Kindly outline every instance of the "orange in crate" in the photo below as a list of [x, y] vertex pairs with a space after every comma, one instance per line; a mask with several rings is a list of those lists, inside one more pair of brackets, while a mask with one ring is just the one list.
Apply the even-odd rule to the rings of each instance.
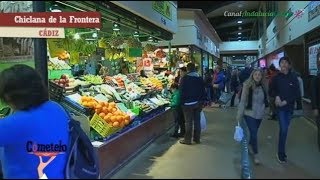
[[[120, 130], [121, 128], [119, 126], [119, 122], [113, 122], [113, 125], [109, 124], [97, 114], [95, 113], [91, 120], [90, 121], [90, 126], [99, 133], [102, 137], [106, 137]], [[117, 126], [114, 126], [115, 125]]]

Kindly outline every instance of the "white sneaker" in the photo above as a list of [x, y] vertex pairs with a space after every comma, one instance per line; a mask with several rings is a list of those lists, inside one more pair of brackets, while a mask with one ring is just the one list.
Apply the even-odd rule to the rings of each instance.
[[255, 156], [254, 154], [253, 161], [254, 159], [254, 164], [259, 165], [261, 163], [259, 158], [257, 154]]

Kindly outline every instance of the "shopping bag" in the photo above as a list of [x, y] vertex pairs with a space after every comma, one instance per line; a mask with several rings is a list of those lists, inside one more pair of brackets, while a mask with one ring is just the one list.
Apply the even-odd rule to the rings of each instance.
[[242, 141], [244, 134], [243, 135], [243, 130], [240, 125], [238, 121], [238, 124], [235, 128], [234, 137], [235, 141], [240, 142]]
[[222, 92], [220, 98], [219, 96], [219, 101], [225, 104], [227, 104], [230, 99], [231, 101], [232, 96], [233, 95], [225, 92]]
[[200, 114], [200, 119], [201, 131], [202, 133], [205, 129], [206, 131], [206, 119], [205, 115], [203, 111], [202, 110]]

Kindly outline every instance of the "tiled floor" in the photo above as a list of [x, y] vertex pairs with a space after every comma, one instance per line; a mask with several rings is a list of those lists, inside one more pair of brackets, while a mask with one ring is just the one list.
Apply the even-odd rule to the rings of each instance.
[[[236, 109], [230, 109], [224, 110], [223, 109], [205, 109], [208, 123], [207, 129], [202, 135], [202, 143], [198, 145], [192, 145], [190, 146], [179, 144], [176, 139], [169, 138], [169, 133], [165, 134], [159, 138], [144, 151], [111, 178], [115, 179], [119, 178], [134, 179], [140, 178], [145, 179], [171, 178], [176, 179], [186, 178], [188, 179], [195, 178], [231, 178], [240, 179], [240, 161], [241, 157], [240, 150], [240, 145], [233, 140], [233, 136], [235, 121]], [[320, 178], [319, 164], [320, 160], [320, 153], [317, 148], [316, 143], [316, 130], [314, 125], [302, 118], [297, 118], [293, 120], [289, 130], [287, 146], [288, 162], [286, 165], [279, 164], [276, 160], [278, 125], [277, 121], [266, 120], [262, 122], [259, 134], [259, 143], [260, 157], [262, 164], [258, 166], [253, 166], [253, 178], [261, 179], [264, 178], [270, 179], [283, 178]]]

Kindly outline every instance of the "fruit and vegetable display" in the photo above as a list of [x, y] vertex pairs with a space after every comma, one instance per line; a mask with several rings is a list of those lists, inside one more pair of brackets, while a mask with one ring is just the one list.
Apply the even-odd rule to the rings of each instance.
[[90, 83], [95, 84], [102, 84], [103, 82], [103, 78], [102, 80], [101, 76], [91, 75], [92, 74], [83, 76], [84, 80]]
[[152, 77], [148, 78], [141, 78], [141, 80], [140, 80], [143, 85], [149, 87], [154, 88], [158, 90], [162, 90], [163, 86], [162, 81], [155, 77]]
[[57, 58], [51, 58], [48, 62], [48, 70], [68, 70], [72, 68], [64, 61], [60, 60]]
[[[91, 128], [101, 136], [106, 137], [129, 125], [133, 121], [135, 116], [145, 116], [157, 109], [161, 107], [165, 107], [170, 101], [161, 95], [160, 91], [153, 91], [147, 87], [151, 86], [156, 90], [162, 90], [162, 81], [164, 81], [164, 77], [160, 76], [145, 78], [136, 77], [132, 79], [123, 74], [119, 74], [115, 76], [106, 76], [102, 78], [101, 76], [87, 75], [83, 76], [78, 79], [71, 78], [67, 75], [63, 75], [54, 81], [59, 85], [66, 88], [72, 84], [76, 85], [80, 85], [73, 94], [68, 95], [68, 97], [74, 97], [69, 99], [83, 108], [88, 110], [91, 115], [89, 116]], [[132, 82], [130, 79], [138, 80], [138, 82]], [[82, 85], [88, 85], [86, 86], [81, 86]]]
[[60, 79], [55, 79], [54, 82], [55, 83], [61, 87], [67, 88], [70, 87], [72, 88], [78, 85], [75, 83], [75, 79], [74, 78], [70, 78], [68, 75], [64, 74], [62, 75], [61, 75]]
[[118, 127], [122, 128], [130, 123], [131, 120], [129, 115], [119, 110], [115, 103], [113, 102], [107, 103], [101, 102], [95, 106], [95, 113], [99, 115], [105, 122], [109, 124], [113, 127]]
[[65, 60], [70, 59], [70, 54], [66, 51], [62, 51], [62, 52], [58, 54], [58, 59], [61, 60]]

